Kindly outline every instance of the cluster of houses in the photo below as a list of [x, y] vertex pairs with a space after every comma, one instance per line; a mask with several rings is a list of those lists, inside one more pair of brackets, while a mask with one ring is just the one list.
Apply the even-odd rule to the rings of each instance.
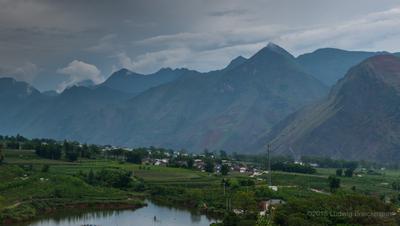
[[[164, 166], [168, 166], [172, 165], [180, 167], [189, 167], [190, 164], [191, 167], [200, 171], [205, 171], [207, 158], [215, 159], [215, 155], [211, 154], [207, 156], [203, 154], [188, 154], [184, 152], [174, 151], [164, 151], [147, 149], [147, 157], [142, 159], [142, 164], [147, 165]], [[262, 171], [253, 166], [241, 163], [226, 159], [219, 161], [215, 161], [214, 166], [214, 172], [219, 173], [221, 172], [222, 165], [227, 165], [230, 172], [237, 172], [250, 175], [252, 177], [256, 177], [268, 172]], [[102, 151], [108, 152], [119, 149], [120, 150], [122, 149], [126, 151], [135, 151], [131, 148], [122, 148], [110, 146], [104, 146]], [[188, 163], [192, 160], [192, 164]]]
[[[181, 153], [177, 151], [168, 152], [156, 150], [152, 150], [148, 149], [147, 152], [147, 157], [142, 159], [142, 164], [147, 165], [162, 166], [166, 167], [172, 165], [182, 167], [189, 167], [189, 161], [191, 161], [191, 167], [194, 169], [205, 172], [207, 163], [206, 159], [215, 159], [214, 155], [193, 154]], [[228, 166], [230, 172], [235, 172], [245, 174], [251, 177], [258, 177], [269, 172], [260, 169], [253, 166], [227, 159], [225, 159], [218, 161], [214, 161], [214, 173], [221, 173], [222, 166], [224, 165]], [[261, 201], [258, 206], [260, 211], [259, 214], [263, 216], [274, 210], [276, 206], [285, 204], [285, 201], [278, 199], [268, 199], [270, 200]], [[237, 209], [232, 210], [237, 214], [241, 214], [245, 211]], [[278, 190], [278, 186], [269, 186], [270, 190], [276, 191]], [[113, 149], [116, 147], [106, 147], [108, 151]], [[131, 151], [135, 150], [124, 148], [124, 150]], [[300, 162], [295, 163], [302, 165], [304, 164]]]

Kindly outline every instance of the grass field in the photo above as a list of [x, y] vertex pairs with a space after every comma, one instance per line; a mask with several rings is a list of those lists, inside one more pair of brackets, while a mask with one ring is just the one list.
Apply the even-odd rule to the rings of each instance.
[[[107, 187], [91, 186], [75, 176], [81, 173], [95, 172], [105, 169], [123, 169], [131, 171], [133, 175], [143, 180], [148, 187], [164, 186], [170, 189], [178, 189], [182, 192], [186, 190], [194, 194], [198, 191], [209, 191], [208, 201], [215, 200], [224, 204], [222, 195], [223, 191], [221, 182], [223, 178], [237, 180], [250, 179], [256, 182], [255, 187], [267, 187], [267, 174], [256, 178], [250, 178], [248, 174], [233, 172], [224, 177], [189, 169], [142, 165], [138, 165], [103, 159], [95, 160], [84, 159], [73, 163], [70, 162], [38, 158], [34, 152], [29, 150], [5, 150], [6, 164], [0, 165], [0, 213], [8, 212], [28, 218], [35, 214], [32, 209], [25, 210], [24, 203], [42, 202], [44, 206], [50, 203], [61, 204], [79, 202], [87, 203], [94, 202], [119, 202], [147, 196], [150, 194], [121, 190]], [[296, 197], [304, 198], [323, 195], [329, 195], [328, 177], [335, 174], [336, 169], [326, 169], [318, 168], [316, 174], [309, 174], [291, 173], [274, 171], [272, 175], [272, 184], [278, 186], [280, 190], [273, 195], [287, 200]], [[341, 186], [340, 191], [347, 192], [353, 192], [381, 197], [397, 197], [398, 192], [392, 189], [391, 183], [400, 179], [400, 171], [392, 170], [379, 171], [380, 175], [371, 175], [365, 174], [361, 176], [341, 177]], [[43, 165], [50, 165], [49, 172], [41, 172]], [[187, 197], [182, 196], [180, 201], [184, 202]], [[172, 202], [173, 195], [166, 200]], [[63, 195], [55, 197], [55, 193]]]

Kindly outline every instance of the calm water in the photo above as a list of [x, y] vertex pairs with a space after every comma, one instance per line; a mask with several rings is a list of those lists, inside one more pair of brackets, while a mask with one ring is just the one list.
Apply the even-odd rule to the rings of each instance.
[[[208, 218], [204, 215], [195, 214], [185, 210], [178, 209], [167, 207], [159, 206], [151, 202], [148, 202], [148, 206], [135, 210], [104, 211], [94, 212], [75, 215], [63, 216], [61, 215], [39, 220], [28, 224], [30, 226], [80, 226], [86, 224], [93, 224], [103, 226], [155, 226], [159, 225], [166, 226], [209, 226], [214, 220]], [[154, 216], [156, 216], [156, 221], [154, 221]]]

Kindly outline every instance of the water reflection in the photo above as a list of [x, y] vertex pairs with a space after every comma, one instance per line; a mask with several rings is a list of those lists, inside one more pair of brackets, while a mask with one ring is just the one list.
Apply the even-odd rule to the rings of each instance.
[[96, 211], [96, 212], [83, 213], [79, 210], [72, 211], [68, 210], [67, 213], [62, 213], [24, 225], [35, 226], [78, 226], [88, 224], [106, 226], [154, 226], [158, 225], [167, 226], [208, 226], [215, 221], [203, 215], [186, 210], [169, 207], [160, 206], [148, 201], [148, 206], [135, 210]]

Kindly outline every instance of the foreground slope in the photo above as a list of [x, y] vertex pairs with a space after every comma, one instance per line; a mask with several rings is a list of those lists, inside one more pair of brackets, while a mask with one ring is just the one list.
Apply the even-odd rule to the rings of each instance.
[[345, 159], [361, 159], [375, 161], [382, 161], [394, 162], [400, 160], [400, 59], [392, 55], [379, 55], [368, 59], [351, 69], [344, 78], [335, 85], [326, 99], [316, 104], [294, 114], [274, 128], [269, 137], [265, 137], [259, 140], [259, 144], [264, 143], [269, 140], [273, 145], [277, 153], [285, 153], [294, 155], [298, 157], [304, 155], [322, 155]]

